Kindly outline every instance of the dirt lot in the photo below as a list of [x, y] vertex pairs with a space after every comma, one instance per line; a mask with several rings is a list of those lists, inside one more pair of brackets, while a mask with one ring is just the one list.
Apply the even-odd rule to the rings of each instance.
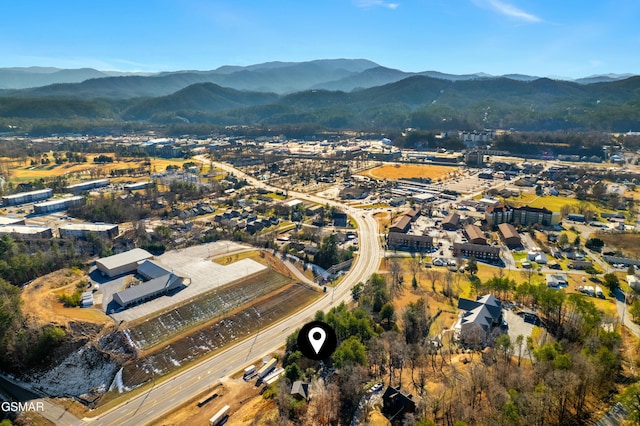
[[45, 323], [55, 323], [67, 326], [69, 321], [80, 321], [103, 325], [111, 322], [110, 318], [97, 308], [66, 308], [58, 300], [57, 295], [62, 292], [69, 294], [73, 293], [79, 280], [86, 279], [81, 271], [73, 272], [69, 269], [64, 269], [39, 278], [25, 287], [22, 293], [23, 311], [33, 316], [39, 321]]
[[208, 420], [221, 408], [225, 405], [230, 405], [230, 415], [225, 425], [250, 425], [257, 419], [270, 414], [268, 413], [276, 408], [273, 402], [264, 400], [259, 394], [260, 387], [255, 387], [252, 382], [246, 382], [241, 379], [229, 379], [212, 390], [220, 395], [202, 407], [197, 407], [197, 399], [186, 405], [181, 409], [174, 412], [166, 418], [154, 424], [154, 426], [187, 425], [203, 425], [208, 424]]
[[385, 164], [385, 165], [363, 172], [362, 175], [378, 179], [391, 179], [424, 178], [430, 178], [434, 181], [449, 177], [449, 174], [458, 172], [458, 168], [454, 166], [428, 165], [410, 164]]

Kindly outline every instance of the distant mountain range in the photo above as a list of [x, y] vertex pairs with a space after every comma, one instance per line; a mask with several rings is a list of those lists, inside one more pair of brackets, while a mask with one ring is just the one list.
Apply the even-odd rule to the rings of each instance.
[[368, 60], [335, 59], [296, 63], [272, 62], [245, 67], [225, 66], [212, 71], [187, 71], [141, 75], [125, 75], [109, 76], [94, 70], [59, 70], [46, 68], [4, 69], [8, 74], [29, 76], [24, 81], [62, 76], [67, 79], [93, 76], [81, 82], [66, 82], [25, 89], [0, 91], [0, 127], [13, 128], [15, 119], [54, 120], [62, 127], [73, 121], [85, 123], [117, 123], [130, 122], [159, 124], [200, 123], [219, 125], [288, 125], [313, 124], [328, 128], [397, 129], [409, 127], [445, 130], [451, 129], [512, 128], [527, 130], [560, 130], [591, 129], [613, 131], [640, 130], [640, 76], [604, 75], [569, 81], [514, 74], [498, 77], [481, 74], [455, 75], [431, 71], [413, 73], [382, 67]]
[[[494, 76], [482, 73], [458, 75], [442, 73], [437, 71], [409, 72], [384, 67], [366, 59], [333, 59], [304, 62], [271, 62], [247, 66], [224, 66], [208, 71], [184, 71], [153, 73], [130, 73], [96, 70], [91, 68], [73, 69], [64, 69], [40, 67], [16, 68], [0, 68], [0, 90], [12, 90], [11, 96], [57, 96], [91, 98], [103, 97], [124, 99], [136, 97], [151, 97], [167, 95], [195, 83], [212, 83], [228, 88], [284, 94], [313, 89], [337, 90], [349, 92], [353, 90], [368, 88], [396, 82], [409, 77], [418, 75], [453, 81], [504, 78], [521, 81], [532, 81], [541, 77], [516, 74]], [[616, 81], [633, 76], [629, 74], [622, 75], [610, 74], [582, 78], [574, 81], [583, 84]]]

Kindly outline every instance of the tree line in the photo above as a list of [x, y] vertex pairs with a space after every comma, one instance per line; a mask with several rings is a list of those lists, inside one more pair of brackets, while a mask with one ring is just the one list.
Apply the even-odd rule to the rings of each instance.
[[[408, 289], [393, 290], [391, 280], [375, 273], [367, 282], [356, 285], [352, 290], [354, 304], [351, 308], [343, 304], [326, 313], [318, 312], [314, 319], [325, 321], [336, 330], [339, 345], [331, 358], [320, 363], [306, 359], [296, 348], [297, 332], [288, 337], [284, 359], [285, 378], [267, 397], [275, 398], [282, 424], [303, 424], [318, 415], [320, 408], [326, 409], [319, 424], [349, 423], [368, 384], [378, 381], [412, 390], [418, 395], [416, 412], [405, 416], [403, 425], [460, 425], [483, 424], [536, 425], [579, 425], [592, 420], [594, 406], [604, 401], [613, 402], [619, 385], [622, 362], [622, 337], [611, 325], [613, 320], [604, 315], [589, 298], [526, 282], [518, 283], [513, 279], [498, 275], [484, 282], [476, 280], [475, 292], [491, 292], [506, 300], [516, 301], [538, 312], [548, 336], [544, 341], [519, 336], [512, 340], [507, 333], [497, 337], [492, 347], [483, 353], [471, 352], [460, 358], [455, 344], [436, 345], [431, 327], [438, 312], [430, 312], [429, 297], [420, 297], [396, 313], [393, 302], [395, 297]], [[318, 375], [324, 378], [320, 386], [320, 401], [303, 403], [290, 397], [288, 393], [293, 380], [315, 381]], [[444, 275], [438, 274], [434, 280], [444, 280]], [[461, 369], [460, 359], [468, 366]], [[334, 368], [337, 374], [329, 374]]]

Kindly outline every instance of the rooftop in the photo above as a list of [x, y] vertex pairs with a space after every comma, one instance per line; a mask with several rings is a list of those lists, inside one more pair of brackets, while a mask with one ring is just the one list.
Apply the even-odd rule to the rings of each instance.
[[183, 279], [175, 274], [171, 273], [128, 288], [114, 294], [114, 298], [120, 305], [125, 306], [148, 297], [152, 297], [161, 293], [179, 288], [182, 284]]
[[498, 228], [500, 232], [503, 236], [505, 238], [520, 238], [518, 233], [515, 227], [512, 225], [508, 223], [502, 223], [498, 225]]
[[52, 228], [40, 226], [20, 225], [6, 225], [4, 226], [0, 226], [0, 233], [5, 233], [28, 234], [36, 234], [50, 230]]
[[133, 263], [148, 259], [153, 257], [150, 253], [145, 250], [138, 248], [133, 249], [122, 253], [99, 259], [96, 261], [101, 263], [105, 268], [110, 269], [114, 269], [122, 265]]
[[38, 206], [48, 206], [60, 204], [65, 203], [69, 201], [79, 201], [84, 199], [84, 197], [82, 196], [71, 196], [73, 197], [58, 198], [46, 201], [41, 202], [36, 204]]
[[474, 225], [467, 225], [464, 229], [464, 231], [467, 235], [470, 240], [472, 240], [481, 239], [486, 240], [486, 238], [484, 234], [481, 230], [481, 229]]
[[59, 227], [59, 229], [69, 230], [90, 231], [103, 231], [112, 229], [119, 226], [115, 224], [93, 223], [70, 223]]

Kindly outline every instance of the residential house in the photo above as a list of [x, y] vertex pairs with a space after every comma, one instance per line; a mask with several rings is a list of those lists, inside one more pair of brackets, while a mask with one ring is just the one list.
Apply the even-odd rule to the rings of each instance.
[[462, 343], [472, 346], [484, 346], [491, 342], [494, 335], [501, 333], [500, 327], [502, 323], [502, 303], [491, 294], [487, 294], [474, 300], [462, 298], [459, 299], [458, 306], [462, 313], [459, 325], [459, 338]]
[[399, 387], [395, 388], [391, 386], [388, 386], [382, 396], [383, 405], [382, 410], [382, 414], [394, 425], [398, 425], [403, 424], [404, 416], [407, 413], [411, 413], [415, 412], [416, 406], [413, 396]]
[[553, 288], [558, 288], [567, 287], [568, 285], [567, 274], [561, 274], [555, 273], [557, 274], [548, 274], [545, 276], [545, 280], [548, 287]]

